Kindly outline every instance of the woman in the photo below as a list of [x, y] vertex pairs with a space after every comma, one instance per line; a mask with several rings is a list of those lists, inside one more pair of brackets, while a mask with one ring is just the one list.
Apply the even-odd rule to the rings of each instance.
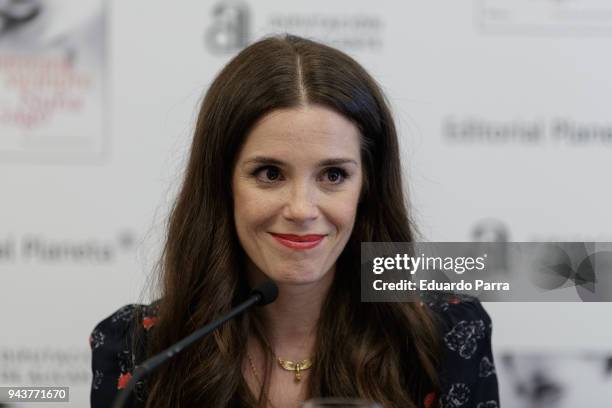
[[497, 406], [497, 386], [490, 346], [490, 318], [475, 299], [442, 299], [428, 303], [360, 303], [359, 253], [361, 241], [413, 241], [413, 234], [404, 200], [397, 135], [390, 112], [376, 83], [359, 64], [338, 50], [294, 36], [265, 39], [246, 48], [221, 71], [206, 95], [199, 114], [185, 179], [171, 216], [163, 258], [160, 301], [151, 306], [126, 306], [99, 324], [92, 334], [93, 366], [92, 407], [106, 407], [130, 377], [133, 367], [147, 355], [155, 354], [231, 309], [247, 295], [249, 288], [268, 276], [280, 287], [276, 302], [237, 317], [151, 375], [137, 390], [134, 405], [150, 407], [204, 406], [293, 407], [314, 396], [360, 397], [379, 402], [383, 407], [466, 407], [493, 408]]

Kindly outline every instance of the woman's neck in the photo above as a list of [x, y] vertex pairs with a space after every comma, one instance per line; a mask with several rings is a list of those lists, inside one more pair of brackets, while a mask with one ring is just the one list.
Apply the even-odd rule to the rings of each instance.
[[316, 337], [317, 326], [322, 307], [333, 280], [333, 274], [331, 270], [324, 278], [316, 282], [305, 284], [278, 284], [279, 293], [277, 300], [261, 309], [261, 317], [263, 321], [266, 339], [275, 354], [279, 357], [287, 359], [307, 358], [312, 354]]

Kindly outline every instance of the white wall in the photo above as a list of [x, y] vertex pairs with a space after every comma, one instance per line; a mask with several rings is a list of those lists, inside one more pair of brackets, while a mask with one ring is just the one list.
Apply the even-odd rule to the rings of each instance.
[[[548, 1], [485, 0], [477, 1], [322, 1], [294, 2], [166, 1], [90, 1], [90, 10], [61, 13], [83, 0], [48, 2], [48, 22], [37, 27], [39, 42], [0, 36], [0, 54], [73, 49], [85, 61], [81, 69], [94, 82], [77, 96], [83, 104], [82, 111], [63, 112], [53, 121], [31, 128], [0, 118], [0, 319], [4, 325], [0, 339], [0, 383], [31, 383], [36, 375], [46, 376], [40, 383], [71, 386], [72, 406], [87, 406], [89, 388], [89, 354], [87, 338], [95, 323], [122, 305], [139, 300], [162, 238], [164, 217], [179, 178], [200, 98], [215, 74], [241, 45], [243, 39], [252, 40], [271, 32], [291, 31], [331, 42], [353, 55], [379, 80], [393, 106], [400, 131], [405, 168], [416, 218], [426, 239], [433, 241], [465, 241], [473, 239], [475, 226], [488, 219], [488, 225], [503, 225], [509, 240], [612, 241], [612, 219], [607, 215], [612, 199], [607, 183], [612, 166], [612, 135], [611, 97], [612, 93], [612, 26], [597, 13], [612, 13], [612, 5], [600, 0]], [[566, 354], [582, 350], [612, 351], [612, 328], [604, 323], [611, 309], [609, 304], [511, 304], [486, 304], [494, 319], [496, 352], [553, 349]], [[473, 132], [464, 137], [452, 137], [470, 122], [509, 130], [505, 141], [489, 142]], [[90, 255], [51, 257], [49, 247], [84, 248]], [[21, 98], [7, 89], [0, 91], [0, 106], [16, 106]], [[582, 141], [569, 137], [565, 127], [555, 131], [556, 122], [581, 127]], [[98, 36], [93, 23], [77, 24], [97, 15], [106, 35]], [[540, 135], [536, 142], [526, 143], [520, 137], [530, 131]], [[24, 250], [28, 242], [47, 248], [46, 252]], [[32, 356], [48, 351], [46, 363], [34, 362]], [[48, 45], [51, 34], [66, 41], [58, 46]], [[212, 15], [216, 7], [222, 7], [221, 15]], [[58, 355], [69, 361], [59, 364]]]

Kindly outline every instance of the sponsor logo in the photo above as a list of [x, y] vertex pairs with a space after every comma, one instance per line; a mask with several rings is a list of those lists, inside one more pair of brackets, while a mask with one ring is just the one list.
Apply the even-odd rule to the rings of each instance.
[[580, 121], [568, 118], [559, 118], [523, 120], [495, 120], [477, 116], [461, 117], [449, 116], [443, 119], [441, 132], [443, 140], [453, 145], [480, 145], [501, 146], [511, 144], [529, 146], [540, 146], [546, 144], [572, 146], [584, 146], [591, 145], [612, 147], [612, 123]]
[[[356, 13], [292, 12], [279, 12], [270, 14], [256, 20], [263, 23], [253, 31], [260, 33], [289, 33], [317, 40], [342, 49], [346, 51], [379, 51], [383, 46], [383, 39], [384, 21], [377, 15], [370, 13]], [[252, 33], [252, 23], [255, 19], [250, 7], [246, 2], [234, 0], [224, 0], [215, 4], [211, 10], [212, 21], [206, 30], [204, 35], [206, 48], [213, 54], [230, 54], [243, 48], [255, 39]]]
[[486, 33], [515, 34], [558, 34], [562, 35], [581, 34], [600, 34], [607, 35], [612, 34], [612, 19], [608, 18], [612, 10], [612, 3], [604, 0], [499, 0], [481, 0], [476, 2], [477, 6], [476, 18], [477, 26]]
[[41, 234], [25, 234], [21, 236], [10, 234], [0, 238], [0, 265], [7, 264], [14, 264], [20, 262], [26, 264], [43, 264], [48, 265], [65, 264], [109, 265], [116, 261], [120, 255], [126, 253], [133, 254], [136, 247], [135, 233], [129, 231], [122, 231], [113, 238], [64, 238], [52, 237]]
[[249, 43], [251, 15], [249, 7], [246, 3], [238, 1], [226, 1], [215, 4], [212, 11], [213, 21], [211, 25], [207, 30], [205, 36], [205, 42], [207, 47], [212, 53], [219, 54], [224, 54], [233, 52], [244, 47]]

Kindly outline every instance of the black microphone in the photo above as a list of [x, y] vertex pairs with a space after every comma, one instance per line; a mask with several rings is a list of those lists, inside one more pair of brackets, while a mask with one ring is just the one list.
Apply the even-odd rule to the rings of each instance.
[[271, 280], [267, 280], [251, 290], [248, 298], [229, 312], [229, 313], [201, 328], [191, 334], [160, 353], [146, 360], [134, 369], [132, 377], [124, 389], [116, 397], [113, 404], [113, 408], [122, 408], [135, 387], [136, 383], [141, 380], [153, 370], [173, 357], [185, 349], [204, 336], [208, 334], [227, 321], [235, 317], [254, 305], [264, 306], [275, 301], [278, 294], [278, 289], [275, 283]]

